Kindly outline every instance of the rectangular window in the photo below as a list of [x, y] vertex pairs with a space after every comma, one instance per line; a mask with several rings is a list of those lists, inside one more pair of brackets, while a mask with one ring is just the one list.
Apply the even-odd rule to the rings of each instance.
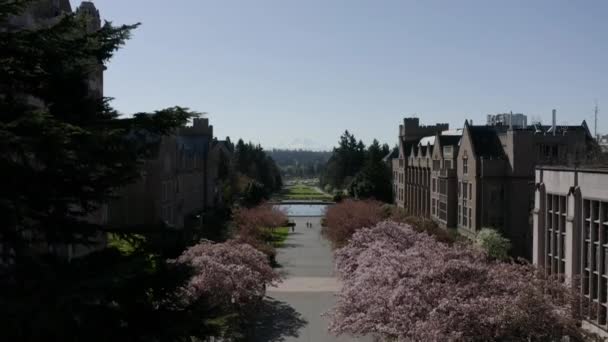
[[468, 174], [468, 158], [463, 158], [463, 174]]
[[453, 146], [444, 146], [443, 149], [443, 154], [445, 158], [452, 158], [453, 154]]
[[457, 222], [460, 226], [462, 223], [462, 217], [461, 210], [461, 206], [459, 203], [458, 207], [458, 211], [457, 215], [458, 214]]
[[467, 208], [463, 206], [462, 207], [462, 226], [467, 227], [468, 227], [468, 223]]
[[462, 185], [462, 197], [463, 199], [467, 199], [468, 197], [468, 188], [467, 183], [463, 182]]
[[444, 169], [451, 169], [452, 167], [452, 160], [445, 160], [444, 163]]
[[472, 183], [467, 184], [469, 185], [469, 199], [473, 199], [473, 196]]
[[[582, 234], [583, 245], [580, 252], [583, 267], [581, 271], [581, 283], [585, 306], [583, 312], [586, 319], [600, 326], [606, 326], [608, 313], [608, 298], [607, 294], [608, 286], [608, 202], [593, 200], [583, 199], [582, 222], [583, 227]], [[546, 261], [545, 267], [552, 272], [562, 271], [567, 247], [562, 243], [565, 238], [564, 226], [567, 215], [567, 201], [565, 196], [547, 194], [546, 203], [546, 229], [545, 233]], [[551, 237], [560, 241], [557, 245], [546, 241]], [[547, 260], [559, 262], [558, 268]]]
[[439, 171], [439, 170], [441, 167], [441, 161], [437, 160], [438, 159], [433, 159], [433, 171]]
[[447, 180], [445, 179], [439, 179], [439, 193], [443, 195], [446, 195], [447, 193]]
[[435, 193], [436, 191], [436, 180], [434, 177], [432, 180], [432, 192]]
[[432, 214], [435, 215], [436, 215], [436, 199], [433, 198], [432, 201]]
[[473, 217], [472, 216], [472, 209], [470, 208], [468, 209], [469, 223], [469, 228], [473, 227], [472, 226]]
[[169, 197], [170, 187], [170, 182], [166, 181], [165, 180], [162, 184], [161, 189], [162, 187], [162, 199], [163, 201], [167, 201]]
[[461, 198], [462, 188], [462, 182], [459, 181], [458, 184], [458, 188], [457, 190], [458, 194], [458, 198]]
[[447, 204], [444, 202], [440, 201], [439, 204], [439, 219], [445, 222], [447, 219]]

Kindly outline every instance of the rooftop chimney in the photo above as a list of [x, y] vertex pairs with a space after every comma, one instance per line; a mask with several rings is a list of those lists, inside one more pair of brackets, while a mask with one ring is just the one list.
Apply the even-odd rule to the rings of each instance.
[[552, 112], [552, 133], [555, 137], [556, 133], [556, 109], [553, 109]]

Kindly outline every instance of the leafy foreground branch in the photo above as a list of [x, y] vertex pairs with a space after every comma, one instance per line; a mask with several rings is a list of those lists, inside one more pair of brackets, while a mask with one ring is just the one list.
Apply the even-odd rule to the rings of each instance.
[[417, 232], [409, 225], [386, 221], [371, 228], [364, 228], [355, 232], [344, 247], [336, 251], [336, 267], [344, 285], [338, 296], [336, 307], [329, 313], [331, 320], [330, 330], [337, 334], [372, 335], [388, 341], [553, 341], [569, 335], [571, 341], [582, 341], [588, 338], [575, 314], [576, 296], [560, 283], [543, 278], [532, 265], [492, 261], [482, 252], [469, 246], [457, 244], [450, 245], [441, 243], [425, 233]]

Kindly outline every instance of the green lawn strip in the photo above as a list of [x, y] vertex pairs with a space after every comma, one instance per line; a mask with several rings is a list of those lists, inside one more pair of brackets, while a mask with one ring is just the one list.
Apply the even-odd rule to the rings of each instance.
[[282, 197], [286, 199], [299, 200], [331, 200], [332, 198], [331, 196], [321, 192], [317, 189], [312, 187], [307, 186], [297, 185], [298, 186], [287, 187], [282, 193]]
[[272, 230], [271, 229], [272, 240], [272, 244], [275, 248], [279, 248], [283, 246], [286, 239], [289, 234], [289, 227], [279, 227]]
[[322, 194], [307, 195], [303, 195], [297, 194], [299, 195], [290, 195], [284, 196], [285, 199], [290, 200], [331, 200], [334, 199], [330, 196]]

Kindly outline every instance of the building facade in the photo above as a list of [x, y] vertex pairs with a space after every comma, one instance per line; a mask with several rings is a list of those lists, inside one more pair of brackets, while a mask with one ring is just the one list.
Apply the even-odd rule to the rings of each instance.
[[162, 223], [177, 228], [201, 226], [203, 215], [206, 209], [214, 205], [218, 190], [216, 184], [217, 174], [217, 163], [212, 156], [213, 128], [206, 118], [194, 119], [192, 126], [181, 128], [172, 135], [159, 138], [158, 149], [155, 158], [145, 161], [142, 171], [141, 179], [119, 191], [117, 200], [109, 205], [109, 226], [114, 227], [138, 227], [153, 226]]
[[594, 169], [542, 166], [535, 169], [535, 195], [533, 217], [533, 263], [544, 269], [548, 274], [563, 275], [563, 280], [573, 285], [579, 282], [582, 299], [581, 312], [587, 328], [608, 338], [608, 169]]
[[441, 133], [437, 133], [434, 139], [434, 146], [431, 161], [431, 218], [444, 228], [456, 226], [457, 200], [457, 159], [462, 130], [454, 130], [452, 131], [445, 131]]
[[[431, 207], [426, 203], [416, 203], [412, 200], [419, 194], [414, 194], [418, 182], [415, 180], [422, 176], [423, 171], [418, 169], [422, 168], [423, 160], [419, 161], [415, 158], [411, 158], [412, 148], [415, 148], [416, 154], [418, 150], [417, 146], [419, 145], [422, 138], [435, 135], [437, 133], [449, 129], [449, 124], [443, 123], [430, 126], [421, 126], [418, 118], [404, 118], [403, 124], [399, 126], [399, 157], [392, 160], [393, 180], [395, 203], [398, 207], [406, 209], [409, 212], [414, 212], [414, 208], [418, 209], [424, 206]], [[417, 169], [410, 168], [409, 162], [416, 160]], [[424, 187], [428, 188], [429, 184]]]
[[406, 158], [393, 159], [394, 188], [397, 195], [395, 203], [412, 215], [431, 218], [444, 228], [455, 228], [463, 235], [473, 238], [482, 227], [496, 228], [512, 241], [512, 254], [530, 259], [532, 252], [532, 221], [534, 170], [535, 166], [545, 164], [573, 164], [586, 158], [588, 152], [596, 146], [585, 122], [577, 126], [542, 126], [538, 125], [522, 127], [512, 125], [474, 126], [465, 121], [464, 128], [460, 130], [439, 129], [430, 136], [407, 140], [400, 137], [400, 146], [408, 146], [409, 152]]

